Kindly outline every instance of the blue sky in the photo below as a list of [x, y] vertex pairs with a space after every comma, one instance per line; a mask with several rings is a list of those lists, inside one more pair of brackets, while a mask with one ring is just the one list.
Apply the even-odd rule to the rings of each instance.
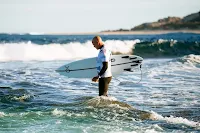
[[158, 19], [170, 16], [175, 16], [182, 17], [191, 13], [200, 11], [200, 0], [0, 0], [0, 32], [13, 33], [25, 33], [29, 32], [50, 33], [63, 33], [86, 32], [96, 32], [104, 30], [113, 30], [121, 28], [129, 29], [133, 27], [142, 23], [147, 22], [157, 21]]

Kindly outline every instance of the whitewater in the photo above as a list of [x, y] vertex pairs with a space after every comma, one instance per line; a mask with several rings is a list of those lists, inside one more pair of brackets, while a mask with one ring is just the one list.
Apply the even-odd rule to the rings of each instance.
[[[98, 97], [98, 84], [91, 82], [91, 79], [74, 79], [61, 76], [55, 70], [59, 67], [70, 62], [81, 59], [96, 56], [98, 52], [91, 44], [92, 35], [88, 36], [75, 36], [23, 35], [0, 35], [0, 132], [12, 133], [25, 132], [38, 132], [89, 133], [156, 133], [187, 132], [196, 133], [200, 132], [200, 55], [191, 53], [186, 55], [161, 57], [145, 58], [142, 65], [142, 69], [138, 68], [131, 72], [127, 72], [113, 78], [108, 93], [109, 97]], [[106, 45], [110, 46], [114, 54], [134, 54], [137, 45], [147, 45], [155, 48], [154, 45], [163, 46], [166, 46], [166, 42], [170, 42], [174, 41], [189, 44], [193, 43], [198, 53], [199, 40], [200, 34], [190, 34], [176, 33], [178, 34], [152, 35], [114, 35], [116, 36], [105, 35], [102, 37]], [[169, 48], [165, 49], [162, 47], [158, 47], [163, 51], [168, 51]], [[189, 49], [185, 49], [187, 53]]]
[[[0, 61], [14, 61], [19, 60], [23, 61], [36, 60], [46, 61], [51, 60], [62, 60], [79, 59], [83, 58], [94, 57], [97, 55], [98, 51], [93, 48], [90, 40], [84, 43], [76, 42], [72, 42], [65, 44], [51, 44], [41, 45], [35, 44], [30, 41], [28, 42], [10, 43], [0, 44]], [[133, 46], [138, 42], [140, 41], [138, 40], [129, 41], [131, 40], [124, 41], [116, 40], [109, 40], [105, 42], [105, 45], [109, 46], [110, 49], [112, 49], [112, 52], [117, 53], [117, 52], [126, 54], [127, 53], [131, 54]]]

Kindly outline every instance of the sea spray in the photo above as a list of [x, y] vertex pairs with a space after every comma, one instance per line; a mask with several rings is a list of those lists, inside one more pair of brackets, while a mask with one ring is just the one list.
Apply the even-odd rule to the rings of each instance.
[[[89, 41], [85, 43], [76, 42], [72, 42], [65, 44], [55, 44], [41, 45], [35, 44], [29, 41], [30, 42], [24, 43], [26, 42], [18, 43], [10, 43], [0, 44], [0, 61], [27, 61], [36, 60], [40, 61], [59, 60], [64, 60], [79, 59], [83, 58], [96, 57], [98, 53], [98, 52], [93, 46], [91, 42], [92, 41]], [[130, 54], [133, 48], [134, 44], [135, 44], [139, 41], [115, 41], [109, 40], [111, 41], [106, 41], [105, 44], [107, 46], [111, 49], [113, 53]]]

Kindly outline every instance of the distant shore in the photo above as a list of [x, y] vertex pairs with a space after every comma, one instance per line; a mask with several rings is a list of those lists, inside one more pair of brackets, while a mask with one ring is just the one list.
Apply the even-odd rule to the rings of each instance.
[[104, 32], [87, 32], [71, 33], [44, 33], [48, 35], [48, 34], [51, 35], [145, 35], [160, 34], [175, 33], [181, 32], [182, 33], [193, 33], [200, 34], [200, 30], [144, 30], [146, 31], [142, 30], [140, 31], [110, 31], [106, 32], [108, 31]]
[[93, 32], [53, 32], [43, 33], [45, 32], [41, 33], [37, 32], [23, 33], [0, 33], [1, 34], [18, 34], [25, 35], [23, 34], [38, 35], [149, 35], [160, 34], [177, 33], [193, 33], [200, 34], [200, 30], [139, 30], [137, 31], [109, 31]]

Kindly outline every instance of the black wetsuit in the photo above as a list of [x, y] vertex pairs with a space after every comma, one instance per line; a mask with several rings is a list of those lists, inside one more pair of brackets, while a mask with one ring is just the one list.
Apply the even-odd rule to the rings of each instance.
[[[101, 96], [102, 95], [107, 96], [107, 93], [110, 81], [111, 81], [112, 77], [101, 77], [103, 78], [99, 78], [99, 96]], [[104, 74], [108, 67], [108, 63], [107, 62], [103, 62], [103, 66], [99, 74], [100, 77], [102, 74]]]

